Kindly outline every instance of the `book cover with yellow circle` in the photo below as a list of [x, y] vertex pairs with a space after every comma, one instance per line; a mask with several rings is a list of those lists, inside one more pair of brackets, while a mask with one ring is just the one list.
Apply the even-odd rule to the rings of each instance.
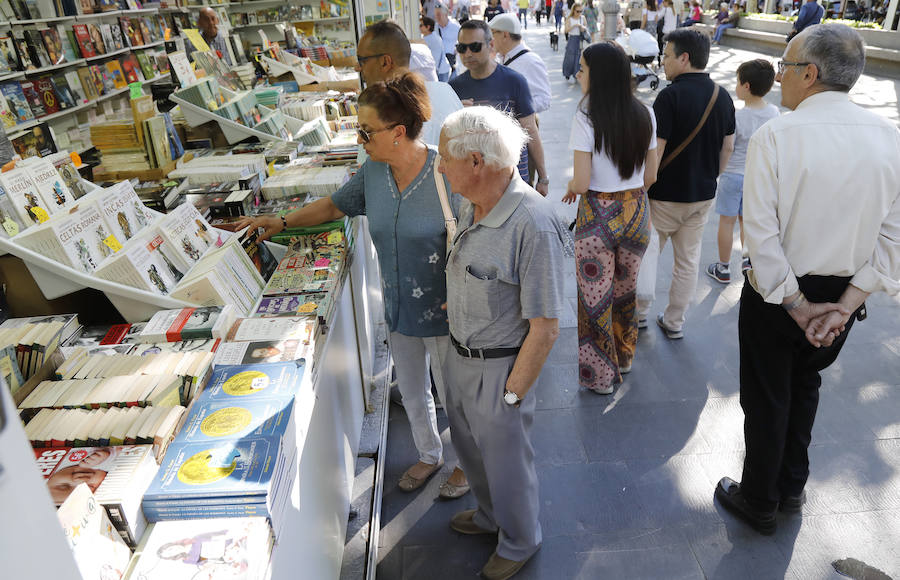
[[249, 436], [281, 436], [288, 432], [291, 423], [293, 400], [244, 400], [233, 398], [237, 400], [198, 400], [193, 406], [177, 439], [189, 442], [212, 441], [220, 441], [228, 439], [239, 439]]
[[194, 443], [175, 441], [169, 446], [158, 474], [144, 495], [145, 502], [184, 498], [235, 497], [237, 502], [268, 495], [276, 477], [276, 466], [282, 464], [278, 462], [281, 445], [281, 437], [251, 437], [214, 443], [206, 441]]
[[305, 365], [303, 360], [293, 362], [249, 364], [217, 367], [210, 379], [203, 393], [204, 400], [269, 399], [287, 399], [294, 396], [301, 384]]

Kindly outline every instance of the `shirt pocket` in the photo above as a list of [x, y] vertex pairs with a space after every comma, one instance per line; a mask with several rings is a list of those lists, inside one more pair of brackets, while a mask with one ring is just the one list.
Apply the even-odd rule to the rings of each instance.
[[499, 316], [499, 282], [495, 275], [476, 275], [467, 265], [465, 276], [465, 309], [469, 316], [492, 321]]

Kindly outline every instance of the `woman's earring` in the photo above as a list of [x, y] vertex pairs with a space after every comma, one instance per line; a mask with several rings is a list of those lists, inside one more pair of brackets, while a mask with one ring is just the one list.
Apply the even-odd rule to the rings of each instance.
[[398, 141], [394, 141], [393, 144], [395, 146], [396, 146], [400, 143]]

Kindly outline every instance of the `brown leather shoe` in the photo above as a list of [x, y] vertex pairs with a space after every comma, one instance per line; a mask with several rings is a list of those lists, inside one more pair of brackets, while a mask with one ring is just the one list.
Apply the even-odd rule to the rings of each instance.
[[438, 463], [433, 465], [430, 470], [424, 476], [417, 478], [411, 475], [410, 470], [407, 470], [401, 477], [398, 483], [398, 487], [403, 491], [408, 492], [412, 492], [420, 487], [432, 476], [439, 471], [444, 464], [443, 458]]
[[498, 530], [492, 530], [481, 528], [473, 521], [473, 517], [477, 510], [473, 509], [457, 513], [450, 521], [450, 528], [460, 533], [469, 535], [496, 534]]
[[481, 572], [482, 577], [488, 580], [506, 580], [516, 574], [528, 561], [530, 557], [522, 561], [515, 561], [506, 559], [498, 556], [496, 550], [491, 556]]

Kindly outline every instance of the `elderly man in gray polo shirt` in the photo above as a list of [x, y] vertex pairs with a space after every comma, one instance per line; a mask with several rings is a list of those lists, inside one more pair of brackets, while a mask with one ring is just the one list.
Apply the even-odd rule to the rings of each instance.
[[516, 165], [528, 136], [513, 118], [493, 108], [478, 106], [451, 113], [444, 122], [439, 145], [440, 167], [454, 191], [466, 198], [460, 209], [459, 226], [447, 264], [448, 311], [452, 345], [445, 359], [446, 404], [454, 445], [479, 507], [458, 513], [451, 519], [450, 528], [465, 534], [499, 534], [498, 545], [482, 571], [482, 576], [492, 580], [505, 579], [514, 575], [540, 547], [538, 484], [530, 435], [535, 409], [535, 395], [528, 395], [558, 335], [558, 321], [563, 305], [563, 282], [569, 263], [563, 252], [566, 233], [556, 218], [551, 204], [520, 178]]

